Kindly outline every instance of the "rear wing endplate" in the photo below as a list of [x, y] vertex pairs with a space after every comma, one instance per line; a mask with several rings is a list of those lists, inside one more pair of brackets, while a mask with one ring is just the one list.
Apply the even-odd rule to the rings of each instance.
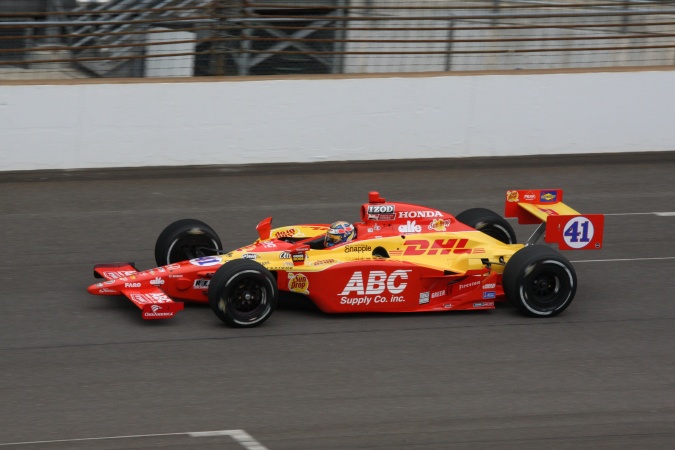
[[511, 190], [506, 192], [505, 217], [516, 217], [519, 224], [540, 224], [540, 226], [526, 244], [532, 244], [543, 234], [546, 242], [557, 243], [561, 250], [596, 250], [602, 248], [604, 233], [604, 214], [581, 214], [562, 202], [564, 192], [560, 189], [545, 189], [541, 190]]

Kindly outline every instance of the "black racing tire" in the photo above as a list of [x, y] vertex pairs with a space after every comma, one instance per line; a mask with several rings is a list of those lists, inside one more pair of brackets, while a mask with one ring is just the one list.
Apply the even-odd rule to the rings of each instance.
[[162, 266], [200, 257], [214, 255], [218, 254], [222, 249], [222, 243], [216, 232], [209, 226], [203, 222], [193, 219], [183, 219], [172, 223], [165, 228], [160, 234], [156, 242], [155, 249], [155, 259], [158, 266]]
[[258, 326], [270, 317], [276, 308], [278, 300], [278, 290], [276, 280], [271, 272], [255, 261], [243, 259], [228, 261], [217, 270], [210, 282], [208, 292], [209, 305], [218, 318], [228, 326], [240, 328]]
[[482, 208], [473, 208], [462, 212], [455, 217], [460, 222], [486, 234], [506, 244], [513, 244], [517, 243], [516, 235], [511, 225], [500, 215], [488, 209]]
[[570, 305], [575, 295], [577, 284], [577, 280], [575, 271], [569, 260], [553, 248], [542, 245], [533, 245], [525, 247], [518, 251], [509, 259], [503, 272], [502, 283], [505, 294], [510, 303], [520, 310], [524, 315], [532, 317], [552, 317], [558, 315]]

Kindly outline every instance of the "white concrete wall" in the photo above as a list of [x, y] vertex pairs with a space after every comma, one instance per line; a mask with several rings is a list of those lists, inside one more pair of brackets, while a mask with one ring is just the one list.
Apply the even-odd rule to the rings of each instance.
[[18, 170], [293, 162], [452, 157], [654, 151], [675, 150], [675, 71], [589, 73], [283, 80], [166, 83], [54, 85], [0, 85], [0, 171]]

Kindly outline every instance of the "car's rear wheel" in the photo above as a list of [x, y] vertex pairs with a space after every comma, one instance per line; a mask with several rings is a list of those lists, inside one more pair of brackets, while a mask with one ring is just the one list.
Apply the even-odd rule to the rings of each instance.
[[511, 225], [500, 215], [488, 209], [482, 208], [473, 208], [462, 212], [455, 217], [460, 222], [484, 233], [506, 244], [513, 244], [517, 242], [516, 235]]
[[562, 255], [554, 249], [543, 245], [531, 245], [523, 248], [515, 253], [507, 263], [503, 273], [502, 281], [504, 292], [508, 300], [524, 314], [533, 317], [552, 317], [562, 312], [570, 305], [576, 292], [577, 282], [575, 270], [569, 261]]
[[231, 327], [253, 327], [259, 325], [269, 318], [276, 308], [278, 297], [278, 290], [275, 278], [270, 271], [255, 261], [243, 259], [229, 261], [218, 269], [211, 280], [208, 292], [209, 305], [219, 319]]
[[206, 256], [217, 255], [222, 249], [222, 245], [220, 239], [215, 231], [209, 226], [203, 222], [193, 219], [183, 219], [172, 223], [161, 232], [156, 242], [155, 249], [155, 258], [158, 266], [162, 266], [178, 262]]

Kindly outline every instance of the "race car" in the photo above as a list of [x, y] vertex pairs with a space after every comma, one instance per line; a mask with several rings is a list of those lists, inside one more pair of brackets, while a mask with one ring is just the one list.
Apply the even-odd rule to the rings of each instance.
[[602, 249], [604, 216], [600, 214], [580, 214], [562, 202], [562, 189], [508, 190], [505, 200], [505, 217], [516, 217], [519, 223], [540, 225], [525, 244], [517, 243], [514, 229], [505, 218], [490, 210], [482, 208], [469, 209], [455, 216], [431, 207], [387, 201], [377, 192], [370, 192], [366, 203], [360, 207], [360, 223], [308, 224], [272, 228], [272, 217], [265, 218], [257, 226], [258, 238], [250, 245], [233, 250], [224, 250], [218, 234], [206, 223], [193, 219], [178, 220], [165, 228], [155, 242], [156, 267], [141, 272], [128, 262], [94, 265], [94, 275], [106, 280], [89, 286], [90, 294], [110, 296], [124, 295], [141, 309], [143, 319], [167, 319], [183, 309], [183, 301], [208, 303], [216, 316], [231, 327], [254, 327], [266, 321], [275, 310], [280, 293], [288, 292], [309, 297], [325, 313], [458, 311], [494, 309], [496, 302], [507, 300], [526, 316], [551, 318], [570, 306], [577, 288], [576, 272], [567, 258], [549, 245], [536, 243], [541, 237], [565, 250]]

